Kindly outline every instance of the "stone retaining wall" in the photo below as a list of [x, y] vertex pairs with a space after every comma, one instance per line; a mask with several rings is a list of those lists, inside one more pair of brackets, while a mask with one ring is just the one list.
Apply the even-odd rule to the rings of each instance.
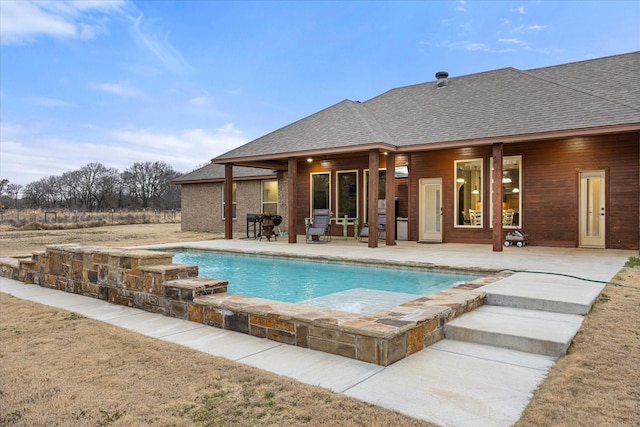
[[173, 253], [143, 250], [110, 248], [69, 244], [48, 246], [46, 251], [32, 253], [32, 258], [9, 261], [6, 257], [0, 260], [2, 276], [19, 280], [24, 282], [108, 301], [108, 302], [142, 309], [147, 311], [184, 319], [188, 319], [188, 306], [195, 297], [217, 292], [226, 292], [228, 282], [212, 279], [198, 279], [198, 266], [176, 264], [172, 263]]
[[454, 288], [438, 292], [392, 308], [368, 315], [357, 314], [309, 306], [248, 297], [226, 293], [228, 281], [198, 277], [198, 266], [172, 263], [173, 253], [142, 250], [116, 249], [72, 244], [50, 246], [43, 252], [37, 252], [29, 259], [0, 258], [0, 276], [100, 299], [115, 303], [272, 340], [282, 343], [331, 353], [383, 366], [387, 366], [428, 346], [444, 337], [444, 324], [463, 313], [473, 310], [484, 303], [485, 293], [476, 289], [496, 279], [496, 276], [488, 276]]

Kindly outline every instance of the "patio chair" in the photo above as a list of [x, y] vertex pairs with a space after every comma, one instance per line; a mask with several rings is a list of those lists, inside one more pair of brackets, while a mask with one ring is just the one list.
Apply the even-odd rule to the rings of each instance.
[[[379, 210], [378, 215], [378, 222], [377, 226], [378, 238], [381, 238], [382, 234], [386, 231], [386, 210]], [[368, 239], [370, 231], [369, 223], [365, 223], [359, 234], [358, 238], [360, 242], [364, 242], [363, 237]]]
[[312, 221], [306, 231], [306, 243], [312, 242], [325, 243], [331, 240], [330, 231], [330, 213], [329, 209], [314, 209], [313, 214]]

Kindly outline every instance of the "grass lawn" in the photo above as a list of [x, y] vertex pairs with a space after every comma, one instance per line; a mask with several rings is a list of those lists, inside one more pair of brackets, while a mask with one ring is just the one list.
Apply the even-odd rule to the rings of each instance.
[[[0, 294], [0, 425], [31, 426], [122, 426], [143, 425], [176, 426], [198, 425], [219, 426], [291, 425], [324, 426], [425, 426], [429, 424], [348, 397], [224, 359], [144, 336], [62, 310]], [[517, 426], [569, 426], [640, 425], [640, 262], [633, 261], [612, 280], [624, 286], [607, 285], [585, 321], [567, 355], [560, 358], [536, 393]], [[27, 254], [44, 248], [44, 244], [81, 242], [117, 246], [211, 239], [210, 233], [180, 233], [178, 224], [146, 224], [63, 231], [0, 231], [0, 246], [3, 255]]]

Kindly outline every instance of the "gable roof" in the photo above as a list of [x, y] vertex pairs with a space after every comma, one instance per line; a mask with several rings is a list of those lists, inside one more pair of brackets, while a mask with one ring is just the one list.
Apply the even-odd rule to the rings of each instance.
[[246, 156], [254, 156], [289, 153], [294, 152], [308, 152], [325, 149], [329, 147], [352, 147], [375, 142], [389, 142], [391, 138], [380, 125], [372, 118], [367, 110], [361, 103], [348, 100], [339, 103], [311, 115], [228, 152], [217, 158], [238, 158]]
[[[225, 178], [225, 165], [211, 163], [177, 178], [172, 181], [175, 184], [182, 184], [213, 182], [224, 182]], [[237, 166], [233, 166], [233, 176], [234, 180], [258, 179], [274, 179], [278, 176], [273, 170], [257, 168]]]
[[640, 109], [640, 52], [614, 56], [593, 60], [589, 60], [530, 70], [529, 74], [597, 96], [638, 109]]
[[343, 101], [248, 143], [214, 159], [218, 163], [235, 162], [249, 164], [252, 159], [285, 159], [293, 156], [356, 151], [377, 147], [386, 150], [407, 151], [493, 141], [512, 141], [541, 138], [546, 134], [562, 132], [579, 132], [616, 126], [629, 130], [640, 130], [640, 52], [626, 54], [525, 71], [509, 68], [457, 77], [449, 78], [448, 86], [440, 88], [433, 82], [395, 88], [364, 102]]

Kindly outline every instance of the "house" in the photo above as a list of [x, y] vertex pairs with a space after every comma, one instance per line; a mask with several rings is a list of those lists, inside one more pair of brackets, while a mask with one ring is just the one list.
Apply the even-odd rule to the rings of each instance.
[[[340, 220], [346, 216], [350, 222], [349, 235], [354, 235], [364, 222], [376, 224], [381, 213], [386, 224], [385, 245], [396, 244], [396, 224], [406, 225], [406, 239], [418, 242], [492, 243], [494, 251], [501, 251], [506, 233], [521, 227], [528, 235], [528, 244], [546, 246], [639, 249], [640, 234], [640, 52], [625, 54], [530, 70], [507, 68], [463, 76], [450, 76], [445, 72], [437, 72], [435, 81], [392, 89], [366, 101], [343, 101], [243, 145], [212, 160], [213, 164], [224, 166], [224, 187], [231, 190], [234, 182], [246, 177], [235, 174], [238, 166], [278, 171], [279, 214], [283, 215], [289, 243], [296, 243], [314, 209], [328, 208], [335, 214], [333, 234], [342, 235]], [[368, 246], [376, 248], [383, 237], [370, 232]], [[191, 193], [183, 190], [183, 208], [191, 209]], [[233, 222], [224, 222], [226, 238], [233, 237]], [[231, 191], [226, 192], [229, 205]]]
[[[224, 208], [224, 192], [225, 170], [224, 165], [210, 163], [200, 168], [173, 180], [175, 184], [181, 185], [182, 212], [181, 230], [186, 231], [203, 231], [223, 233], [225, 221]], [[248, 214], [259, 214], [266, 212], [276, 215], [280, 212], [286, 210], [286, 206], [282, 206], [283, 198], [277, 189], [285, 187], [284, 182], [279, 182], [282, 178], [282, 173], [278, 178], [278, 173], [271, 170], [243, 167], [233, 167], [234, 182], [232, 188], [232, 218], [237, 222], [240, 217], [241, 224]], [[239, 233], [248, 233], [247, 228], [235, 230]], [[253, 222], [250, 226], [253, 233]]]

